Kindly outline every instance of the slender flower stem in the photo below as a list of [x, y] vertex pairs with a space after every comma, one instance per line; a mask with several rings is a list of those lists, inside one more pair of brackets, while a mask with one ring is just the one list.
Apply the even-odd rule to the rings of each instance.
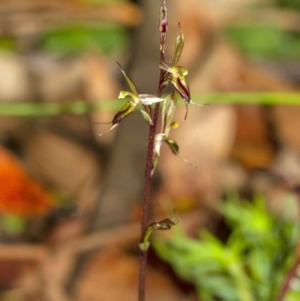
[[[151, 183], [151, 175], [153, 167], [154, 143], [160, 108], [160, 104], [156, 104], [155, 107], [152, 118], [152, 125], [150, 125], [148, 145], [146, 164], [145, 173], [145, 179], [143, 199], [142, 221], [141, 226], [141, 237], [143, 237], [148, 225], [150, 203]], [[162, 2], [159, 28], [161, 33], [160, 38], [160, 54], [161, 62], [165, 62], [166, 35], [168, 25], [167, 20], [167, 16], [166, 1], [164, 0]], [[148, 254], [148, 250], [144, 250], [140, 252], [139, 286], [138, 297], [138, 301], [145, 301], [146, 272]], [[163, 90], [162, 84], [164, 81], [166, 75], [165, 71], [161, 70], [160, 75], [157, 93], [157, 97], [161, 97]]]
[[[141, 237], [143, 237], [148, 225], [149, 215], [150, 202], [151, 186], [151, 174], [153, 166], [152, 157], [153, 159], [154, 141], [158, 121], [159, 109], [159, 104], [156, 104], [152, 119], [153, 123], [150, 127], [149, 134], [148, 146], [146, 163], [145, 174], [145, 178], [143, 200], [142, 214], [141, 233]], [[141, 250], [139, 260], [140, 264], [139, 275], [139, 282], [138, 301], [144, 301], [145, 299], [146, 270], [148, 253], [147, 250]]]
[[[148, 146], [146, 163], [145, 174], [145, 178], [143, 198], [142, 214], [141, 233], [141, 237], [143, 237], [148, 226], [150, 204], [151, 184], [151, 174], [153, 166], [154, 143], [159, 114], [160, 109], [160, 105], [156, 104], [153, 114], [152, 120], [153, 124], [150, 126], [148, 142]], [[140, 264], [139, 273], [139, 282], [138, 301], [145, 301], [146, 270], [148, 254], [147, 249], [140, 252], [139, 260]], [[161, 97], [163, 90], [161, 86], [163, 81], [165, 72], [161, 69], [160, 76], [159, 85], [157, 93], [157, 97]], [[164, 59], [164, 56], [161, 57]]]
[[[154, 147], [156, 130], [157, 127], [160, 108], [159, 102], [155, 106], [152, 118], [152, 125], [150, 125], [146, 163], [144, 188], [142, 210], [141, 237], [143, 238], [149, 222], [150, 197], [151, 191], [151, 181], [153, 166]], [[165, 62], [166, 39], [166, 35], [168, 27], [167, 13], [166, 0], [162, 0], [162, 3], [160, 9], [160, 21], [159, 25], [160, 35], [160, 54], [161, 62]], [[139, 276], [138, 301], [145, 301], [146, 272], [147, 262], [148, 257], [148, 253], [147, 249], [145, 250], [141, 250], [139, 259], [140, 263]], [[163, 70], [160, 71], [160, 76], [158, 85], [157, 96], [160, 97], [162, 96], [163, 89], [162, 85], [164, 81], [167, 73]]]

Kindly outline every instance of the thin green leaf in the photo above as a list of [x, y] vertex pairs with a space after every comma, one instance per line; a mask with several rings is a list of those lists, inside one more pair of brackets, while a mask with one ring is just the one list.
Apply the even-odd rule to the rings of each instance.
[[[24, 116], [28, 117], [37, 116], [55, 116], [65, 114], [79, 115], [99, 110], [107, 111], [116, 110], [119, 108], [121, 102], [116, 99], [111, 99], [109, 100], [102, 100], [97, 102], [91, 103], [79, 100], [77, 101], [66, 103], [59, 102], [43, 103], [0, 103], [0, 116]], [[193, 95], [193, 100], [197, 105], [204, 102], [212, 105], [215, 104], [234, 104], [241, 105], [250, 104], [273, 105], [277, 105], [281, 104], [288, 105], [300, 105], [300, 93], [288, 93], [284, 92], [280, 93], [276, 92], [248, 92], [226, 93], [205, 93]]]

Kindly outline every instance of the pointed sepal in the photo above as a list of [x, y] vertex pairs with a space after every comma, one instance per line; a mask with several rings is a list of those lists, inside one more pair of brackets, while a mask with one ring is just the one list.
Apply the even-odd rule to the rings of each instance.
[[181, 30], [180, 25], [180, 23], [178, 24], [180, 33], [179, 34], [176, 40], [174, 52], [172, 63], [172, 66], [177, 65], [178, 62], [182, 53], [185, 41], [185, 37]]
[[197, 168], [197, 166], [191, 163], [186, 159], [180, 155], [179, 151], [179, 147], [177, 143], [174, 139], [167, 138], [163, 140], [169, 147], [173, 154], [180, 158], [183, 161], [191, 166], [191, 167], [196, 168]]
[[118, 124], [118, 123], [114, 124], [113, 124], [110, 129], [103, 133], [98, 134], [98, 136], [101, 136], [108, 133], [114, 129]]
[[133, 81], [127, 74], [123, 69], [121, 65], [117, 62], [117, 64], [118, 64], [120, 68], [122, 73], [123, 73], [124, 77], [128, 84], [132, 92], [136, 95], [138, 95], [138, 93], [135, 85]]
[[153, 175], [158, 163], [158, 159], [160, 155], [160, 150], [163, 142], [165, 138], [165, 134], [163, 133], [159, 133], [155, 135], [154, 144], [153, 156], [152, 161], [152, 167], [151, 176]]
[[164, 101], [164, 99], [159, 97], [148, 94], [138, 94], [140, 102], [144, 105], [149, 105], [160, 102]]
[[140, 111], [143, 116], [143, 117], [145, 120], [149, 125], [153, 125], [152, 119], [149, 113], [142, 109], [140, 109]]
[[176, 110], [177, 104], [176, 96], [175, 93], [170, 94], [172, 95], [168, 95], [163, 103], [162, 110], [162, 121], [161, 132], [164, 133], [168, 136], [170, 128], [171, 128], [171, 123], [173, 122], [173, 118]]

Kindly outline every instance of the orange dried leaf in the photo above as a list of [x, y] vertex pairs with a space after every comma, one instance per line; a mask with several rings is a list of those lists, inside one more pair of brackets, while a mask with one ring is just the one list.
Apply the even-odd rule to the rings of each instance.
[[16, 159], [16, 158], [3, 148], [0, 148], [0, 212], [12, 214], [29, 216], [46, 214], [54, 205], [54, 196], [48, 192], [37, 182], [28, 175], [22, 166]]

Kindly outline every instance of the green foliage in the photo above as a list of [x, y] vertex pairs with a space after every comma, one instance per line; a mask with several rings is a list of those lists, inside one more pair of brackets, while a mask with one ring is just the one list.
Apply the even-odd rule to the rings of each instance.
[[300, 4], [299, 0], [280, 0], [282, 1], [277, 1], [279, 2], [278, 6], [281, 7], [290, 9], [295, 10], [300, 10]]
[[[215, 299], [227, 301], [264, 301], [275, 300], [286, 274], [294, 259], [294, 253], [298, 235], [298, 224], [293, 220], [270, 214], [266, 208], [263, 197], [256, 197], [253, 202], [242, 202], [236, 198], [232, 198], [221, 206], [220, 210], [223, 214], [226, 222], [232, 231], [225, 244], [206, 230], [202, 230], [200, 234], [201, 239], [194, 239], [177, 232], [167, 241], [159, 239], [153, 244], [159, 256], [164, 260], [170, 263], [178, 275], [194, 284], [201, 300], [209, 301]], [[289, 293], [287, 301], [298, 300], [300, 290]]]
[[247, 26], [243, 27], [238, 27], [226, 28], [225, 33], [230, 40], [243, 52], [248, 56], [254, 58], [273, 60], [300, 60], [300, 36], [298, 34], [274, 27], [264, 26]]
[[[104, 100], [91, 104], [84, 101], [76, 101], [68, 103], [57, 103], [53, 102], [49, 103], [0, 103], [0, 116], [25, 116], [29, 117], [34, 116], [53, 116], [63, 114], [84, 114], [88, 112], [100, 110], [107, 111], [116, 110], [121, 106], [125, 104], [123, 100], [112, 99], [110, 100]], [[250, 104], [273, 105], [283, 104], [286, 105], [300, 105], [300, 93], [282, 93], [260, 92], [256, 93], [250, 92], [233, 93], [206, 93], [195, 95], [193, 96], [193, 100], [198, 103], [221, 104]], [[176, 128], [178, 124], [169, 124], [172, 128]], [[163, 113], [167, 116], [171, 110], [169, 107], [168, 112]], [[166, 120], [161, 123], [166, 125]], [[182, 106], [182, 103], [177, 104]], [[169, 121], [170, 117], [167, 118]]]
[[5, 214], [1, 214], [0, 219], [0, 229], [7, 233], [11, 235], [11, 236], [20, 234], [25, 228], [25, 220], [23, 217], [16, 215]]
[[17, 49], [17, 45], [16, 41], [12, 38], [8, 37], [0, 37], [0, 49], [11, 51], [16, 51]]
[[126, 31], [124, 28], [116, 26], [108, 26], [96, 27], [79, 25], [70, 26], [56, 29], [44, 34], [40, 39], [39, 44], [44, 50], [68, 54], [73, 53], [80, 53], [86, 50], [93, 49], [100, 49], [107, 55], [127, 45], [127, 36]]

